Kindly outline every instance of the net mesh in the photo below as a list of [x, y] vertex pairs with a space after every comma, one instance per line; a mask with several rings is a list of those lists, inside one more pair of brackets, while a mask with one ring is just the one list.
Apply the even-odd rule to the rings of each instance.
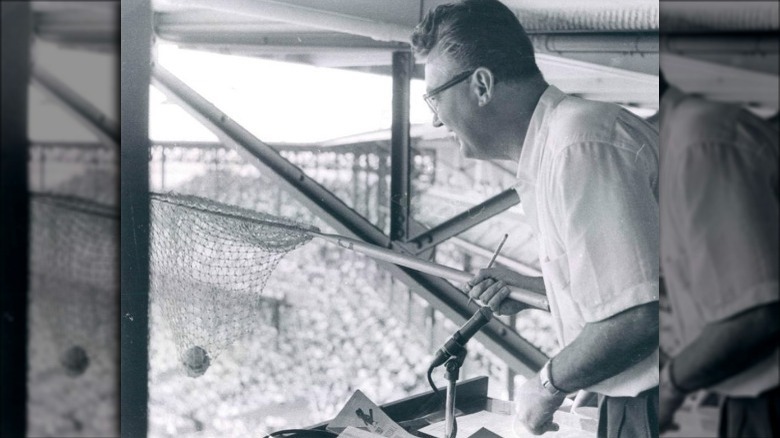
[[191, 377], [201, 377], [224, 349], [236, 340], [250, 332], [264, 318], [261, 295], [269, 277], [283, 256], [312, 239], [311, 228], [282, 218], [220, 203], [196, 196], [170, 193], [151, 195], [151, 301], [160, 307], [173, 335], [177, 356], [184, 372]]
[[113, 208], [80, 198], [64, 195], [49, 195], [39, 194], [32, 197], [31, 208], [30, 287], [32, 299], [37, 306], [49, 328], [58, 353], [60, 363], [69, 375], [78, 376], [85, 372], [96, 353], [106, 351], [116, 343], [116, 323], [118, 312], [118, 278], [117, 215]]
[[97, 145], [83, 147], [66, 144], [30, 145], [30, 201], [29, 292], [27, 400], [27, 436], [61, 436], [76, 437], [119, 436], [118, 406], [119, 358], [119, 255], [118, 166], [117, 151], [104, 149]]

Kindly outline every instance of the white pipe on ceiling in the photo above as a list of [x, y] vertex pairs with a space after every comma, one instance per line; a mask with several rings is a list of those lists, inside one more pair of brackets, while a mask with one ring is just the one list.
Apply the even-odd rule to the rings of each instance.
[[694, 1], [660, 2], [660, 8], [661, 20], [663, 24], [661, 30], [665, 33], [707, 32], [748, 31], [777, 31], [780, 27], [780, 6], [777, 1], [751, 1], [729, 2], [710, 1], [706, 2]]
[[577, 8], [573, 7], [566, 10], [530, 10], [519, 9], [514, 11], [526, 31], [530, 33], [543, 32], [643, 32], [659, 31], [659, 18], [658, 7], [647, 6], [640, 8], [630, 8], [622, 7], [605, 10], [592, 10], [585, 8]]
[[222, 0], [218, 1], [204, 0], [173, 0], [168, 2], [184, 8], [201, 8], [244, 15], [271, 20], [297, 24], [303, 26], [368, 37], [380, 41], [391, 41], [409, 43], [412, 31], [411, 27], [372, 20], [368, 18], [347, 15], [277, 2], [269, 0]]
[[[639, 32], [657, 31], [659, 27], [659, 0], [610, 0], [588, 1], [566, 0], [500, 0], [514, 12], [527, 32]], [[453, 0], [423, 0], [423, 10], [427, 10], [441, 4], [448, 3]]]

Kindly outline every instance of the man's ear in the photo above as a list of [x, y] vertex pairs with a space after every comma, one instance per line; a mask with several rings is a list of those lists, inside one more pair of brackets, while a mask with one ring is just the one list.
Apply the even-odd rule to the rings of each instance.
[[483, 106], [492, 100], [495, 84], [495, 78], [491, 70], [485, 67], [478, 67], [472, 76], [471, 83], [471, 88], [477, 99], [479, 106]]

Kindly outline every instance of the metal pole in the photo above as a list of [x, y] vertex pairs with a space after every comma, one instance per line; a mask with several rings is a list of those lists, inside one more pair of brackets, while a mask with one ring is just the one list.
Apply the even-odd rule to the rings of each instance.
[[[514, 401], [515, 384], [514, 381], [515, 377], [517, 374], [511, 367], [507, 367], [507, 385], [508, 401]], [[509, 327], [516, 328], [517, 315], [510, 315], [509, 318]]]
[[33, 67], [32, 74], [33, 83], [58, 102], [81, 122], [88, 129], [99, 138], [102, 144], [115, 148], [119, 148], [119, 125], [103, 114], [100, 110], [61, 81], [57, 79], [41, 67], [37, 65]]
[[[346, 237], [307, 230], [321, 238], [346, 249], [367, 255], [375, 259], [389, 262], [459, 283], [466, 283], [472, 278], [473, 274], [404, 254], [400, 252], [370, 244]], [[540, 309], [549, 311], [548, 303], [543, 290], [539, 290], [531, 280], [522, 287], [509, 286], [511, 291], [509, 297], [513, 299], [533, 306]]]
[[418, 254], [452, 237], [457, 235], [494, 216], [512, 207], [520, 202], [519, 197], [514, 189], [508, 189], [434, 227], [412, 238], [410, 242], [416, 244]]
[[385, 152], [378, 148], [377, 152], [379, 160], [377, 175], [378, 175], [377, 190], [377, 225], [379, 229], [384, 231], [386, 227], [387, 210], [388, 206], [384, 203], [387, 196], [387, 183], [386, 178], [388, 173], [387, 164], [387, 156]]
[[0, 294], [0, 380], [0, 436], [24, 436], [27, 417], [27, 357], [28, 243], [29, 217], [27, 112], [32, 18], [30, 2], [2, 2], [2, 24], [1, 103], [2, 123], [0, 149], [2, 156], [0, 160], [0, 230], [3, 244], [2, 259], [0, 263], [0, 284], [3, 290]]
[[445, 438], [455, 438], [457, 433], [457, 427], [454, 414], [455, 407], [456, 387], [457, 377], [453, 378], [448, 378], [447, 382], [447, 386], [445, 408]]
[[447, 386], [445, 402], [445, 438], [456, 438], [457, 434], [457, 424], [455, 414], [457, 381], [459, 378], [461, 368], [467, 356], [467, 351], [463, 346], [459, 346], [457, 353], [452, 355], [445, 363], [445, 377], [447, 380]]
[[121, 330], [120, 408], [121, 436], [129, 438], [146, 437], [148, 432], [148, 348], [149, 318], [148, 314], [149, 282], [149, 119], [149, 89], [151, 69], [152, 19], [151, 0], [121, 1], [121, 118], [122, 122], [121, 139], [121, 229], [120, 233], [122, 246], [120, 282]]
[[165, 179], [166, 169], [166, 150], [167, 150], [166, 146], [161, 146], [161, 167], [160, 171], [161, 183], [161, 190], [164, 191], [166, 190], [166, 183]]
[[409, 99], [410, 91], [410, 82], [413, 64], [412, 53], [407, 51], [393, 53], [392, 61], [393, 81], [391, 142], [391, 229], [390, 236], [392, 240], [406, 241], [409, 237], [410, 185], [410, 124], [409, 119], [410, 103]]
[[352, 174], [351, 178], [352, 184], [351, 188], [352, 192], [352, 205], [354, 210], [359, 212], [360, 211], [358, 207], [359, 203], [360, 195], [359, 197], [360, 183], [359, 179], [360, 173], [360, 169], [359, 162], [360, 156], [357, 151], [354, 151], [346, 156], [351, 157], [351, 166]]
[[370, 18], [343, 14], [321, 9], [317, 9], [289, 4], [277, 1], [257, 0], [221, 0], [217, 2], [206, 0], [174, 0], [171, 2], [194, 8], [203, 8], [263, 19], [294, 24], [309, 27], [364, 36], [380, 41], [394, 41], [407, 43], [412, 29], [406, 26], [374, 20]]

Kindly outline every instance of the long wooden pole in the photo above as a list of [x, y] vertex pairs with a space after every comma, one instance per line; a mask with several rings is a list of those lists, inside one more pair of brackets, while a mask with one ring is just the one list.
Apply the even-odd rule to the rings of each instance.
[[[361, 253], [373, 258], [385, 261], [460, 283], [466, 283], [474, 276], [470, 273], [400, 253], [396, 251], [365, 243], [348, 237], [316, 232], [308, 230], [313, 234], [327, 241], [349, 250]], [[529, 289], [510, 286], [511, 292], [508, 297], [544, 310], [549, 310], [549, 306], [546, 298], [543, 294]]]

